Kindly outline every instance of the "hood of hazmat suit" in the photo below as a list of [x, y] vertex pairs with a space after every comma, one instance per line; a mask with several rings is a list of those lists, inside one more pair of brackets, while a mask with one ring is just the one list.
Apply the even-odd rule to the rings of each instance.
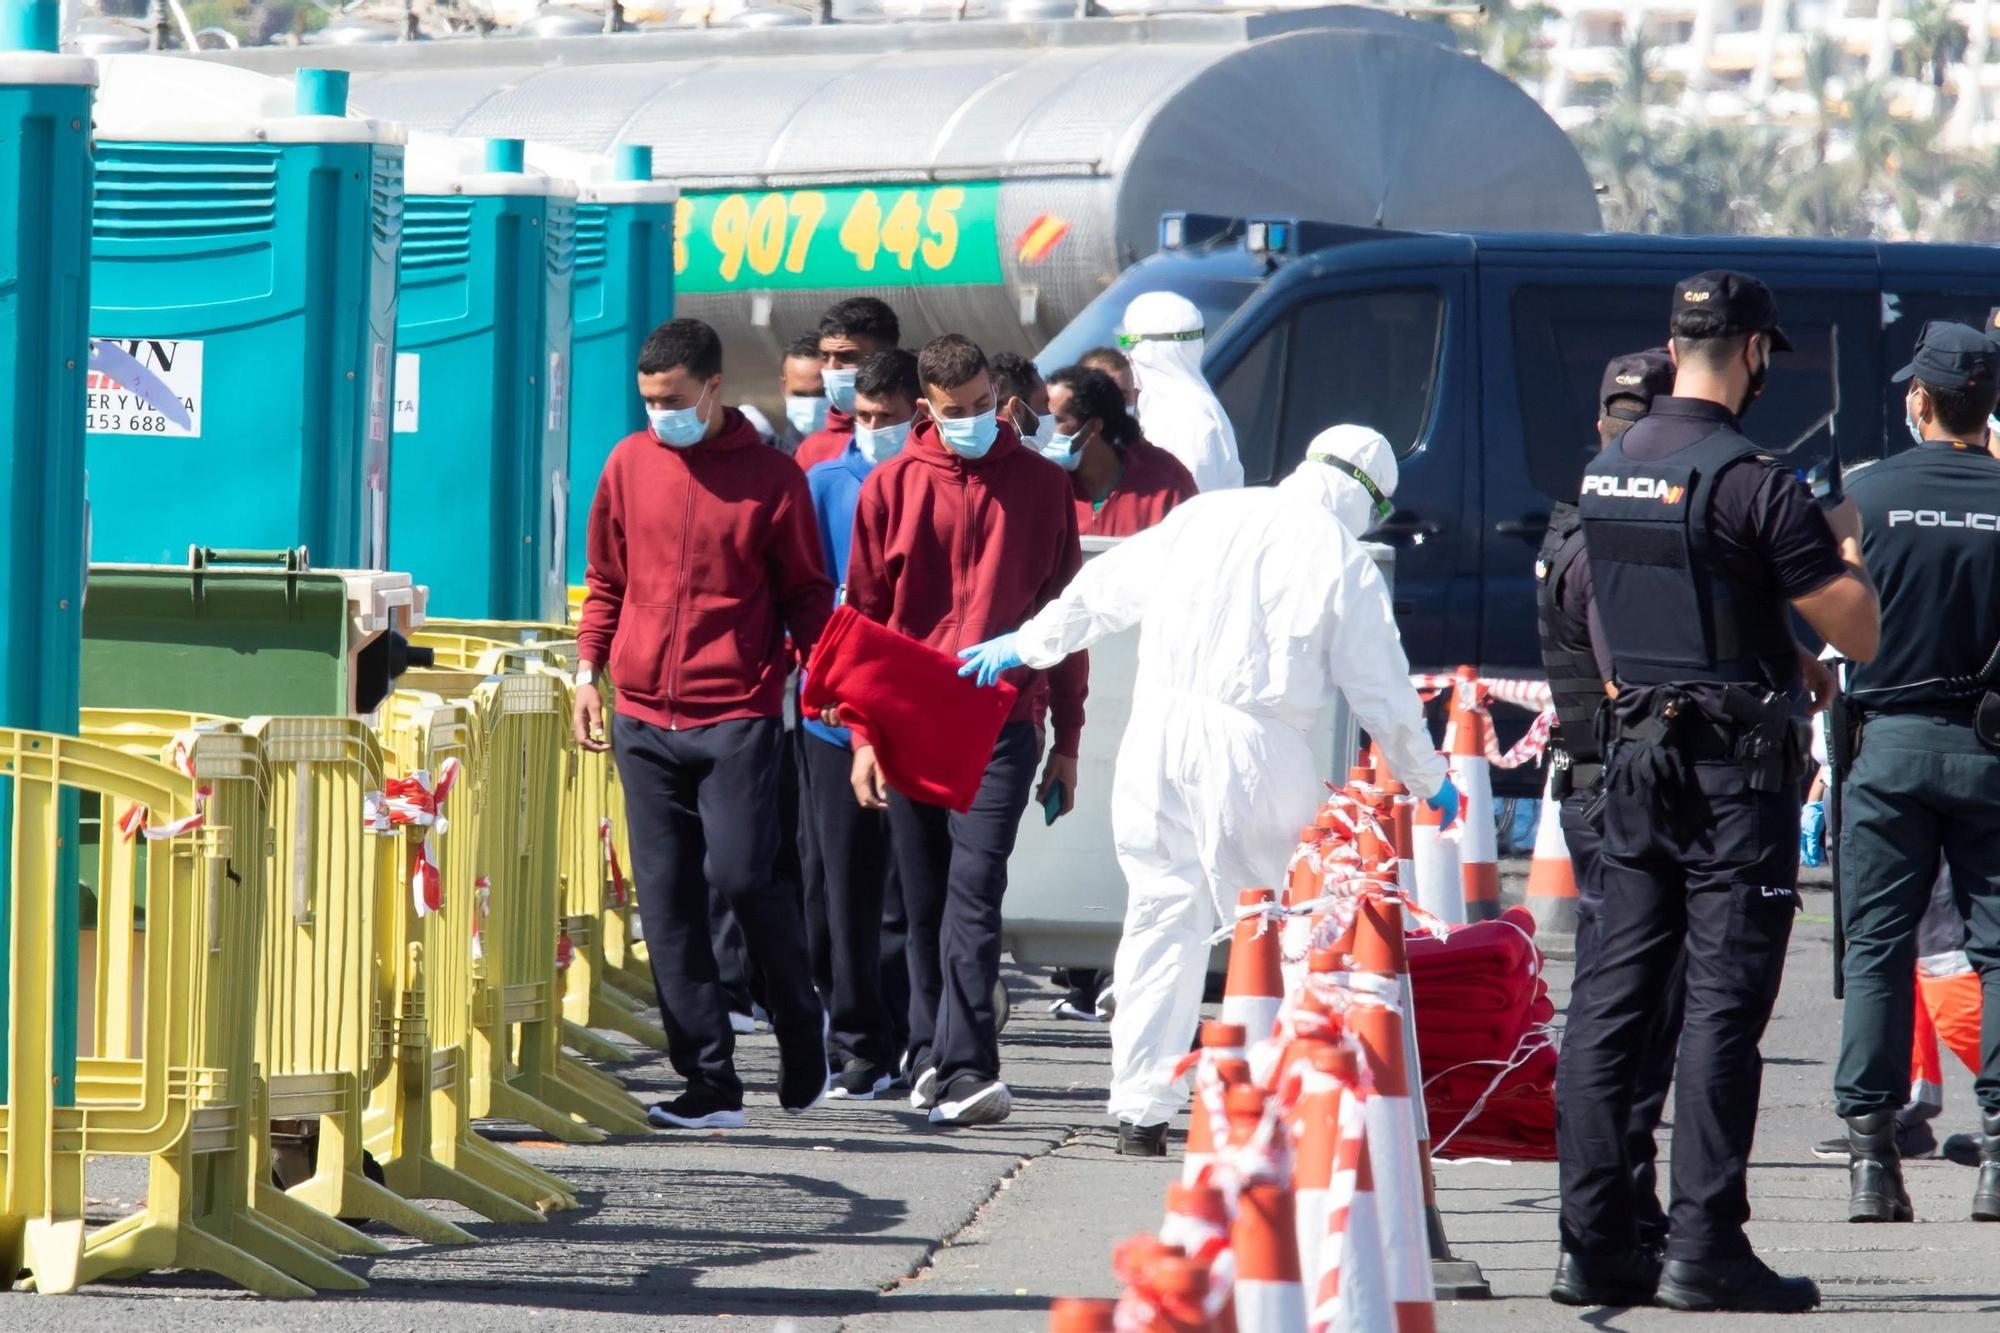
[[1206, 341], [1202, 312], [1188, 299], [1170, 291], [1143, 292], [1127, 306], [1120, 338], [1133, 365], [1139, 396], [1137, 413], [1146, 439], [1174, 455], [1187, 467], [1202, 492], [1242, 487], [1244, 479], [1233, 427], [1200, 370]]
[[1280, 489], [1293, 491], [1301, 499], [1323, 503], [1351, 536], [1360, 539], [1386, 516], [1384, 509], [1397, 488], [1399, 474], [1394, 451], [1385, 437], [1367, 426], [1339, 425], [1322, 432], [1308, 445], [1305, 462], [1280, 484]]

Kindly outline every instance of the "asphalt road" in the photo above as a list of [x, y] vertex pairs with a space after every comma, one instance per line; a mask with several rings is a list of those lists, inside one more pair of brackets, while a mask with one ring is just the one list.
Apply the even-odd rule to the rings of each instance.
[[[1046, 983], [1012, 973], [1016, 1017], [1004, 1037], [1005, 1072], [1018, 1093], [1016, 1115], [1000, 1128], [936, 1132], [903, 1103], [837, 1105], [794, 1119], [774, 1106], [775, 1055], [768, 1037], [747, 1038], [739, 1055], [752, 1087], [750, 1129], [728, 1134], [652, 1137], [578, 1149], [523, 1143], [522, 1152], [577, 1184], [584, 1206], [538, 1226], [498, 1226], [440, 1205], [482, 1239], [477, 1247], [431, 1247], [384, 1235], [392, 1254], [349, 1263], [371, 1283], [370, 1291], [295, 1303], [262, 1301], [195, 1274], [160, 1274], [54, 1299], [19, 1293], [0, 1298], [0, 1329], [356, 1331], [786, 1329], [799, 1333], [1015, 1333], [1043, 1329], [1047, 1302], [1058, 1294], [1113, 1294], [1107, 1258], [1116, 1239], [1155, 1224], [1174, 1164], [1119, 1160], [1099, 1113], [1108, 1046], [1103, 1028], [1048, 1019]], [[1839, 1018], [1828, 988], [1827, 898], [1809, 893], [1771, 1033], [1752, 1187], [1754, 1241], [1772, 1263], [1822, 1282], [1827, 1308], [1813, 1317], [1730, 1320], [1735, 1327], [1910, 1329], [2000, 1327], [2000, 1226], [1983, 1232], [1965, 1218], [1973, 1173], [1943, 1162], [1913, 1163], [1908, 1173], [1921, 1220], [1916, 1226], [1860, 1228], [1844, 1224], [1844, 1169], [1812, 1159], [1809, 1145], [1834, 1131], [1829, 1089]], [[1653, 1311], [1573, 1312], [1543, 1296], [1555, 1252], [1553, 1164], [1442, 1164], [1439, 1195], [1454, 1247], [1481, 1265], [1496, 1299], [1441, 1308], [1443, 1330], [1722, 1328], [1722, 1321]], [[137, 1205], [145, 1180], [128, 1162], [94, 1164], [89, 1184], [101, 1221]], [[1952, 1070], [1942, 1133], [1972, 1126], [1968, 1076]], [[657, 1061], [624, 1067], [636, 1096], [650, 1100], [671, 1086], [671, 1072]], [[1558, 962], [1549, 975], [1560, 1002], [1569, 970]]]

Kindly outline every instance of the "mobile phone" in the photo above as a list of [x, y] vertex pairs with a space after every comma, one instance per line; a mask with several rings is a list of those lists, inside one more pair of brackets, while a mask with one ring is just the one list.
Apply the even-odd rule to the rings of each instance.
[[1062, 813], [1067, 797], [1067, 788], [1062, 782], [1056, 782], [1051, 784], [1047, 795], [1042, 802], [1046, 825], [1052, 825]]

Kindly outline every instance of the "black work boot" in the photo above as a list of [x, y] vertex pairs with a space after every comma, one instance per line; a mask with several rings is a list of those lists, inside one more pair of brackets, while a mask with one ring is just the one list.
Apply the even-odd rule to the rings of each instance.
[[1971, 1217], [1980, 1221], [2000, 1221], [2000, 1112], [1982, 1111], [1981, 1118], [1982, 1133], [1979, 1139], [1980, 1164]]
[[1655, 1298], [1655, 1304], [1680, 1311], [1711, 1311], [1797, 1313], [1816, 1308], [1820, 1298], [1816, 1284], [1808, 1278], [1780, 1276], [1753, 1255], [1737, 1259], [1693, 1261], [1667, 1260]]
[[1903, 1182], [1893, 1110], [1886, 1110], [1845, 1118], [1850, 1159], [1850, 1222], [1912, 1222], [1913, 1210]]
[[1662, 1261], [1659, 1251], [1644, 1246], [1637, 1251], [1613, 1255], [1589, 1255], [1563, 1250], [1549, 1294], [1551, 1300], [1564, 1305], [1591, 1307], [1629, 1307], [1650, 1305], [1661, 1277]]

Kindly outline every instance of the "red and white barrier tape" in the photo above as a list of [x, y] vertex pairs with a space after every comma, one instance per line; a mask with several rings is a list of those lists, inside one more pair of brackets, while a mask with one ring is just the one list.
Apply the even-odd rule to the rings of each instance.
[[616, 849], [612, 822], [608, 815], [600, 819], [599, 833], [612, 889], [612, 902], [614, 907], [624, 907], [628, 900], [627, 884]]
[[483, 926], [490, 909], [491, 895], [491, 886], [489, 877], [482, 875], [474, 879], [470, 930], [472, 959], [483, 960]]
[[[122, 840], [129, 842], [142, 834], [147, 841], [163, 841], [197, 831], [205, 825], [207, 803], [213, 796], [212, 786], [196, 786], [194, 812], [188, 816], [164, 825], [153, 825], [148, 807], [137, 805], [129, 806], [116, 821]], [[174, 734], [168, 745], [167, 764], [191, 780], [195, 775], [193, 752], [199, 735], [194, 730]]]
[[446, 759], [435, 779], [428, 770], [417, 770], [408, 777], [388, 779], [384, 792], [364, 796], [363, 823], [368, 832], [387, 835], [405, 828], [419, 828], [424, 831], [415, 849], [410, 883], [414, 908], [419, 919], [441, 909], [443, 904], [441, 875], [430, 846], [430, 832], [445, 832], [449, 826], [440, 809], [458, 780], [460, 764], [456, 758]]

